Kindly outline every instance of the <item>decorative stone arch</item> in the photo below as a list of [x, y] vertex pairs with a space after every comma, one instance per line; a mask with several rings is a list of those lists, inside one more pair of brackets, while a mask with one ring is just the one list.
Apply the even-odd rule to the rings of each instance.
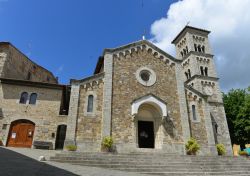
[[[162, 120], [167, 117], [167, 106], [165, 102], [152, 94], [149, 94], [144, 96], [133, 101], [132, 106], [132, 113], [134, 124], [134, 130], [136, 147], [139, 149], [140, 148], [149, 148], [162, 149], [163, 141], [163, 131]], [[150, 140], [148, 141], [142, 145], [143, 142], [141, 137], [144, 132], [149, 136], [147, 138]], [[146, 124], [150, 124], [152, 125], [148, 127]]]
[[164, 118], [167, 117], [168, 113], [167, 115], [167, 106], [165, 102], [159, 98], [153, 95], [154, 94], [149, 94], [147, 95], [146, 95], [133, 101], [132, 104], [131, 109], [131, 113], [133, 117], [137, 114], [139, 109], [141, 105], [147, 103], [145, 104], [149, 104], [155, 107], [160, 112], [162, 117]]

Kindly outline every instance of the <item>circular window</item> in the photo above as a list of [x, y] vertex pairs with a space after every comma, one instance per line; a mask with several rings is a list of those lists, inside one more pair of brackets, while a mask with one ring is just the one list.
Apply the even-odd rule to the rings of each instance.
[[140, 76], [142, 80], [147, 82], [148, 81], [150, 80], [150, 72], [148, 70], [144, 70], [140, 72]]
[[140, 83], [145, 86], [152, 86], [156, 81], [156, 75], [154, 71], [153, 70], [146, 67], [143, 67], [139, 68], [136, 72], [136, 77], [139, 83]]

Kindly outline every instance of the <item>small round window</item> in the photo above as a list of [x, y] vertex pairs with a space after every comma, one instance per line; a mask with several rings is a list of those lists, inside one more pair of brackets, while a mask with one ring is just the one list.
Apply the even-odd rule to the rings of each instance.
[[140, 76], [142, 80], [146, 82], [150, 80], [150, 75], [151, 75], [149, 71], [147, 70], [143, 70], [140, 72]]
[[145, 86], [152, 86], [156, 81], [156, 76], [155, 72], [151, 69], [146, 67], [143, 67], [139, 68], [136, 72], [136, 77], [139, 83], [140, 83]]

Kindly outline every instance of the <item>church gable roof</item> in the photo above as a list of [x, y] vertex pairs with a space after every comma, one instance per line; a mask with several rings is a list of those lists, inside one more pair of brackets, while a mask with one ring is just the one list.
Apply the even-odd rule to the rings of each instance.
[[139, 49], [145, 49], [149, 51], [147, 52], [152, 52], [154, 56], [159, 58], [163, 60], [165, 62], [172, 64], [177, 62], [180, 63], [181, 61], [172, 56], [159, 48], [150, 42], [146, 40], [142, 40], [135, 42], [122, 46], [115, 48], [108, 48], [104, 49], [103, 56], [98, 59], [100, 60], [98, 60], [94, 74], [95, 74], [99, 73], [104, 61], [104, 57], [105, 53], [111, 53], [115, 56], [130, 54], [130, 53], [138, 50]]

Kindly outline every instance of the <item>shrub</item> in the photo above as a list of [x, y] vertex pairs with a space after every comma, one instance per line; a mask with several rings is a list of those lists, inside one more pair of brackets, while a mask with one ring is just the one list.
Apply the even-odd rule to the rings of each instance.
[[108, 137], [104, 137], [102, 141], [102, 148], [108, 151], [111, 151], [112, 149], [113, 144], [113, 140], [112, 137], [106, 136]]
[[77, 146], [75, 145], [67, 145], [66, 148], [68, 151], [76, 151], [77, 150]]
[[245, 151], [239, 151], [239, 155], [244, 156], [248, 156], [248, 153]]
[[190, 138], [185, 145], [186, 150], [188, 155], [197, 155], [195, 154], [199, 151], [200, 147], [200, 146], [196, 140], [197, 139], [191, 138]]
[[225, 155], [226, 153], [226, 149], [224, 145], [225, 144], [217, 144], [216, 146], [218, 154], [219, 155]]

